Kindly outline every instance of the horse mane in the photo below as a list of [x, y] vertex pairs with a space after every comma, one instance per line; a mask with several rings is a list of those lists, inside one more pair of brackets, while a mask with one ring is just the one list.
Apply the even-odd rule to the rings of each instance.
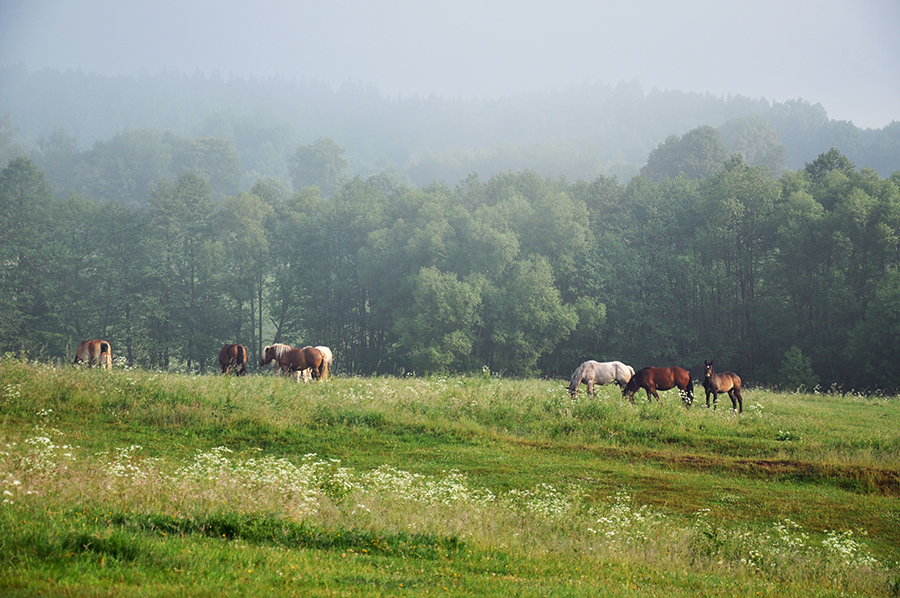
[[572, 382], [580, 381], [583, 374], [589, 363], [587, 360], [577, 367], [572, 378]]
[[577, 388], [580, 384], [583, 374], [589, 362], [585, 361], [578, 366], [575, 371], [572, 377], [571, 383], [569, 387], [570, 391]]
[[281, 343], [276, 343], [270, 346], [270, 347], [274, 349], [275, 353], [276, 359], [280, 358], [286, 353], [293, 349], [293, 347], [289, 345]]

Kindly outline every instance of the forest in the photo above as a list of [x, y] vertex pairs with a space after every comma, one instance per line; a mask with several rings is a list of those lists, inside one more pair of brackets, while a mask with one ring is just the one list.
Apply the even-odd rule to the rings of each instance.
[[[241, 116], [234, 106], [204, 104], [212, 88], [232, 86], [232, 82], [182, 77], [106, 80], [78, 73], [25, 73], [3, 71], [0, 142], [0, 350], [40, 359], [71, 359], [80, 340], [103, 337], [111, 342], [118, 363], [128, 366], [210, 372], [223, 342], [243, 342], [254, 356], [270, 342], [332, 346], [337, 372], [392, 375], [488, 371], [511, 376], [567, 377], [583, 359], [621, 360], [634, 366], [682, 365], [698, 376], [704, 359], [740, 373], [751, 386], [893, 392], [900, 388], [900, 207], [900, 125], [864, 131], [828, 119], [821, 107], [800, 101], [783, 104], [623, 89], [589, 90], [598, 95], [596, 115], [582, 105], [583, 128], [549, 111], [532, 120], [538, 98], [512, 98], [505, 107], [437, 99], [386, 100], [363, 92], [354, 108], [337, 101], [346, 121], [330, 111], [316, 127], [269, 125], [259, 116]], [[196, 103], [159, 102], [152, 111], [182, 123], [128, 121], [141, 85], [157, 88], [168, 81], [175, 96], [193, 90]], [[87, 103], [106, 93], [110, 128], [81, 129], [79, 135], [97, 140], [86, 150], [67, 129], [100, 114]], [[639, 95], [629, 122], [654, 121], [662, 130], [602, 126], [622, 115], [609, 107], [627, 93]], [[77, 84], [86, 91], [50, 98], [31, 112], [18, 109], [29, 90]], [[252, 103], [276, 82], [236, 81], [225, 97]], [[348, 90], [320, 91], [319, 103], [300, 101], [292, 109], [324, 115], [328, 97], [347, 100]], [[503, 119], [522, 126], [521, 137], [490, 145]], [[676, 115], [680, 100], [683, 118], [668, 122], [666, 133], [652, 112], [654, 102]], [[554, 126], [595, 136], [590, 147], [575, 138], [545, 133]], [[374, 118], [387, 110], [414, 124], [387, 133], [389, 120]], [[554, 100], [574, 100], [584, 89]], [[306, 84], [304, 100], [318, 88]], [[480, 131], [482, 139], [458, 140]]]

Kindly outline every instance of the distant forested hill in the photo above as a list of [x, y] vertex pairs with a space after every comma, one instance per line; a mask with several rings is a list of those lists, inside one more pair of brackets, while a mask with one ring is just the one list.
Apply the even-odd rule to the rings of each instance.
[[[797, 99], [781, 103], [736, 96], [726, 98], [676, 91], [643, 90], [637, 82], [575, 87], [558, 91], [521, 94], [495, 100], [431, 97], [386, 97], [373, 86], [350, 82], [335, 89], [315, 81], [226, 77], [219, 75], [169, 73], [106, 77], [78, 71], [41, 70], [33, 73], [22, 67], [0, 69], [0, 158], [27, 151], [46, 171], [60, 194], [70, 190], [102, 195], [85, 182], [76, 184], [89, 168], [100, 168], [101, 157], [92, 154], [93, 166], [85, 166], [85, 152], [106, 155], [118, 145], [139, 146], [148, 163], [168, 165], [186, 155], [189, 165], [221, 163], [221, 193], [228, 194], [236, 184], [247, 190], [259, 177], [290, 181], [289, 162], [297, 146], [330, 137], [345, 149], [350, 173], [367, 177], [383, 172], [420, 186], [439, 180], [454, 185], [474, 171], [486, 177], [500, 172], [530, 169], [544, 176], [591, 180], [602, 174], [627, 180], [646, 164], [650, 152], [674, 135], [679, 136], [703, 124], [722, 129], [723, 139], [733, 152], [761, 137], [783, 144], [782, 167], [796, 169], [834, 147], [859, 167], [870, 166], [883, 177], [900, 168], [900, 121], [880, 129], [863, 130], [846, 121], [829, 120], [824, 106]], [[48, 164], [58, 166], [67, 155], [80, 171], [55, 176]], [[160, 166], [157, 171], [179, 176], [184, 169]], [[144, 185], [135, 174], [134, 188]], [[54, 160], [40, 160], [50, 152]], [[746, 121], [755, 114], [763, 120]]]

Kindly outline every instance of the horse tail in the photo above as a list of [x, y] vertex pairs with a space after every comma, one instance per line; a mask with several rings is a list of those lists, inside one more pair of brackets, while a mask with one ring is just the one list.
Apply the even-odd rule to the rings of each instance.
[[112, 358], [111, 349], [109, 343], [101, 340], [99, 344], [100, 352], [98, 358], [100, 367], [108, 370], [111, 369], [112, 362]]
[[584, 362], [576, 369], [574, 373], [570, 384], [568, 388], [568, 392], [574, 397], [576, 395], [579, 384], [580, 385], [585, 368], [587, 362]]
[[242, 345], [238, 344], [236, 348], [236, 365], [238, 368], [238, 375], [246, 374], [246, 363], [247, 359], [245, 347]]
[[689, 374], [688, 382], [686, 386], [686, 392], [689, 399], [690, 403], [692, 403], [694, 398], [694, 392], [693, 381]]

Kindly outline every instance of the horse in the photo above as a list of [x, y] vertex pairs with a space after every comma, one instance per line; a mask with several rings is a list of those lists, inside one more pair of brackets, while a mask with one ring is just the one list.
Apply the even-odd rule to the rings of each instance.
[[657, 390], [667, 390], [677, 387], [684, 403], [687, 408], [692, 404], [694, 396], [693, 391], [693, 383], [689, 372], [682, 368], [674, 366], [665, 368], [647, 367], [637, 371], [623, 389], [622, 396], [629, 398], [630, 402], [634, 405], [634, 395], [641, 388], [646, 389], [648, 401], [652, 403], [651, 394], [659, 401], [659, 396]]
[[715, 409], [719, 393], [726, 392], [732, 401], [733, 410], [742, 413], [741, 379], [738, 375], [730, 371], [719, 374], [715, 373], [712, 361], [708, 362], [704, 361], [704, 379], [703, 383], [706, 393], [706, 405], [708, 409], [710, 405], [710, 395], [713, 394], [713, 408]]
[[279, 362], [278, 357], [287, 352], [295, 348], [290, 345], [279, 343], [275, 343], [264, 348], [263, 352], [264, 356], [270, 349], [274, 351], [274, 359], [278, 367], [278, 371], [280, 375], [284, 375], [288, 373], [289, 369], [286, 365], [282, 366]]
[[237, 368], [237, 375], [245, 375], [247, 372], [246, 364], [247, 360], [247, 352], [245, 346], [238, 344], [225, 344], [220, 352], [218, 359], [222, 370], [222, 375], [226, 374], [233, 369]]
[[587, 391], [590, 396], [594, 396], [594, 384], [604, 385], [615, 381], [623, 389], [635, 374], [633, 368], [619, 361], [603, 362], [589, 360], [582, 363], [575, 371], [568, 389], [569, 394], [574, 398], [577, 393], [578, 387], [583, 383], [587, 385]]
[[111, 363], [112, 359], [110, 345], [108, 341], [97, 339], [99, 340], [84, 340], [78, 347], [73, 364], [77, 364], [81, 362], [87, 363], [90, 368], [96, 363], [102, 368], [107, 370], [111, 369]]
[[319, 349], [308, 346], [300, 349], [289, 347], [277, 347], [273, 346], [265, 347], [263, 358], [260, 363], [261, 368], [273, 360], [277, 362], [281, 370], [290, 372], [299, 383], [301, 372], [309, 367], [313, 379], [321, 379], [325, 366], [325, 356]]
[[[321, 351], [324, 357], [324, 364], [321, 379], [323, 381], [327, 380], [333, 361], [333, 354], [330, 348], [326, 346], [316, 346], [315, 348]], [[308, 369], [303, 370], [303, 378], [305, 382], [308, 382], [310, 378], [310, 370]]]

